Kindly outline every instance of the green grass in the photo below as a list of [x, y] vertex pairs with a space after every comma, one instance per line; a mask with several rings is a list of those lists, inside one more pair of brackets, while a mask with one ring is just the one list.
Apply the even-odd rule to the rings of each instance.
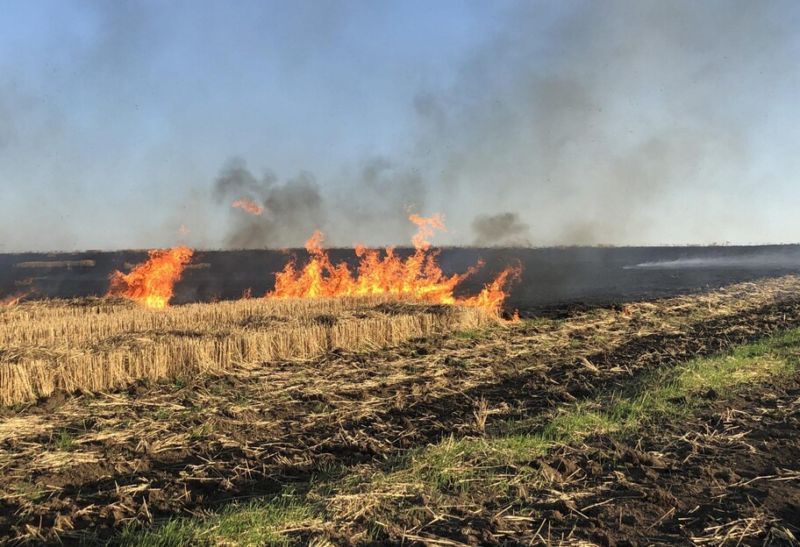
[[457, 331], [452, 334], [453, 337], [458, 339], [473, 340], [479, 339], [485, 336], [484, 329], [476, 329], [472, 330], [463, 330]]
[[490, 485], [500, 493], [508, 487], [511, 480], [537, 473], [535, 466], [530, 464], [558, 444], [578, 443], [593, 434], [629, 435], [647, 420], [679, 418], [690, 413], [708, 391], [712, 390], [722, 397], [728, 395], [738, 387], [774, 376], [787, 375], [797, 370], [800, 362], [800, 329], [795, 329], [774, 337], [738, 347], [727, 353], [691, 361], [646, 377], [627, 397], [618, 394], [602, 395], [559, 410], [544, 427], [535, 428], [524, 421], [503, 423], [498, 433], [486, 437], [462, 439], [449, 438], [437, 444], [410, 452], [392, 462], [383, 472], [371, 475], [363, 482], [356, 478], [350, 481], [349, 487], [362, 491], [396, 489], [400, 484], [421, 495], [431, 497], [443, 493], [464, 492], [469, 489], [483, 489]]
[[54, 447], [58, 450], [65, 451], [71, 451], [74, 447], [74, 438], [70, 432], [65, 429], [61, 429], [58, 434], [53, 440]]
[[[579, 442], [594, 434], [630, 435], [649, 420], [678, 419], [691, 413], [711, 389], [720, 397], [726, 397], [744, 385], [795, 372], [800, 364], [800, 329], [794, 329], [713, 357], [697, 359], [648, 376], [634, 385], [624, 394], [599, 394], [594, 398], [557, 410], [543, 426], [523, 421], [489, 424], [489, 434], [480, 438], [448, 438], [436, 444], [407, 452], [375, 468], [360, 472], [342, 469], [312, 486], [313, 495], [291, 495], [272, 500], [232, 506], [205, 520], [193, 519], [174, 521], [150, 531], [129, 529], [123, 539], [123, 545], [174, 546], [196, 544], [284, 545], [290, 540], [280, 531], [310, 521], [335, 520], [342, 510], [329, 502], [333, 496], [354, 494], [375, 522], [386, 522], [395, 517], [407, 522], [421, 518], [418, 499], [423, 498], [428, 506], [446, 511], [455, 504], [467, 508], [473, 494], [507, 496], [518, 482], [542, 478], [537, 461], [556, 445]], [[460, 336], [472, 337], [471, 331]]]
[[189, 438], [194, 441], [200, 441], [208, 437], [213, 433], [214, 429], [213, 423], [209, 422], [204, 422], [204, 423], [197, 425], [193, 427], [189, 430]]
[[151, 530], [132, 527], [125, 529], [121, 538], [121, 545], [129, 547], [179, 547], [184, 546], [229, 544], [245, 546], [279, 546], [290, 545], [290, 540], [283, 531], [292, 528], [299, 528], [311, 526], [315, 521], [311, 507], [302, 502], [301, 498], [291, 493], [271, 499], [254, 501], [244, 504], [231, 504], [220, 512], [207, 519], [175, 519]]
[[12, 497], [23, 499], [29, 502], [35, 502], [43, 498], [47, 495], [47, 490], [40, 485], [28, 481], [22, 482], [11, 485], [9, 493]]

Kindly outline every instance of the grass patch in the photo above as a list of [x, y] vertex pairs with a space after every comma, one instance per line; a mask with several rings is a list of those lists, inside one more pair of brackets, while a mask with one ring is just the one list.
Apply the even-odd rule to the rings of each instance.
[[47, 491], [39, 485], [29, 482], [21, 482], [11, 486], [10, 494], [14, 497], [25, 500], [29, 502], [35, 502], [43, 498], [47, 495]]
[[214, 426], [212, 422], [205, 422], [193, 427], [189, 431], [189, 438], [194, 441], [201, 441], [207, 438], [212, 434], [214, 430]]
[[74, 447], [74, 442], [75, 440], [71, 433], [65, 429], [61, 429], [58, 434], [53, 440], [53, 444], [56, 449], [62, 451], [71, 451]]
[[128, 547], [173, 547], [203, 545], [282, 546], [293, 544], [290, 537], [286, 534], [288, 530], [313, 527], [315, 521], [313, 509], [294, 493], [289, 493], [269, 500], [258, 500], [243, 504], [231, 504], [220, 512], [206, 519], [189, 518], [183, 519], [174, 519], [154, 529], [143, 529], [133, 526], [124, 530], [121, 539], [121, 545]]
[[485, 337], [485, 332], [482, 330], [469, 329], [471, 330], [461, 330], [454, 332], [452, 336], [457, 339], [470, 340], [476, 340]]

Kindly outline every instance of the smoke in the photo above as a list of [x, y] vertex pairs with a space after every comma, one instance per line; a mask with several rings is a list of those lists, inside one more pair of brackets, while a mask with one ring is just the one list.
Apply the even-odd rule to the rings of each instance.
[[[542, 4], [526, 3], [515, 6], [501, 31], [467, 62], [451, 89], [422, 92], [414, 105], [427, 130], [418, 147], [433, 152], [429, 161], [442, 175], [434, 181], [449, 211], [464, 212], [462, 222], [488, 208], [518, 210], [522, 222], [529, 224], [537, 244], [654, 243], [763, 238], [764, 210], [754, 206], [769, 199], [753, 191], [755, 136], [764, 114], [765, 100], [774, 93], [773, 82], [793, 61], [788, 42], [792, 26], [778, 21], [781, 3], [723, 2], [570, 2], [564, 16], [547, 25], [539, 21]], [[742, 193], [755, 199], [748, 205]]]
[[[794, 62], [789, 42], [793, 26], [779, 17], [787, 3], [756, 4], [745, 0], [697, 2], [682, 0], [670, 2], [617, 0], [609, 2], [569, 1], [553, 18], [540, 17], [544, 3], [513, 3], [498, 30], [465, 59], [451, 85], [420, 89], [411, 102], [408, 115], [415, 120], [416, 131], [408, 148], [391, 155], [367, 159], [344, 184], [328, 179], [322, 185], [330, 195], [309, 194], [313, 202], [304, 210], [327, 219], [331, 240], [347, 245], [355, 239], [375, 243], [405, 243], [410, 229], [405, 218], [409, 210], [444, 212], [450, 229], [446, 243], [464, 243], [471, 231], [475, 245], [621, 244], [700, 243], [722, 240], [764, 241], [777, 235], [765, 231], [767, 207], [753, 207], [769, 199], [755, 189], [758, 177], [755, 138], [768, 99], [775, 93], [773, 83]], [[490, 215], [489, 211], [516, 211]]]
[[394, 160], [384, 157], [373, 157], [364, 161], [357, 167], [354, 175], [348, 174], [345, 179], [334, 185], [335, 193], [331, 201], [335, 213], [329, 216], [337, 221], [329, 224], [332, 242], [345, 246], [360, 243], [374, 246], [389, 244], [409, 244], [411, 235], [416, 232], [416, 227], [408, 221], [409, 214], [413, 212], [428, 214], [432, 212], [426, 207], [430, 182], [424, 179], [419, 170], [412, 162]]
[[[800, 6], [795, 0], [605, 0], [469, 2], [453, 6], [397, 3], [377, 11], [369, 2], [288, 3], [277, 7], [258, 2], [207, 2], [199, 10], [193, 3], [89, 2], [67, 7], [53, 1], [43, 10], [16, 3], [11, 23], [0, 27], [0, 250], [151, 247], [184, 243], [204, 247], [281, 247], [301, 245], [314, 229], [323, 229], [328, 244], [407, 244], [415, 230], [407, 215], [442, 212], [449, 230], [436, 236], [434, 244], [522, 245], [788, 242], [797, 240], [800, 224], [792, 206], [799, 163], [793, 147], [800, 137], [797, 100]], [[235, 199], [252, 199], [265, 209], [259, 216], [229, 206]]]
[[764, 271], [768, 269], [778, 269], [795, 270], [800, 266], [800, 255], [795, 248], [790, 247], [779, 251], [765, 250], [757, 250], [747, 254], [734, 253], [730, 255], [680, 258], [671, 260], [651, 261], [624, 266], [623, 269], [676, 270], [684, 271], [695, 269], [736, 269], [745, 270], [749, 269]]
[[230, 207], [233, 200], [245, 198], [263, 205], [263, 214], [254, 215], [235, 210], [231, 212], [231, 225], [225, 241], [226, 247], [240, 249], [291, 246], [300, 246], [314, 230], [324, 226], [325, 215], [318, 185], [311, 173], [303, 173], [281, 184], [273, 173], [267, 172], [259, 179], [250, 172], [242, 159], [229, 160], [215, 181], [213, 195], [217, 202]]
[[475, 234], [474, 245], [479, 246], [496, 246], [500, 245], [521, 246], [530, 246], [529, 226], [520, 220], [517, 213], [506, 212], [492, 215], [478, 215], [472, 223], [472, 229]]
[[[243, 159], [235, 158], [228, 160], [215, 180], [211, 194], [216, 205], [229, 209], [229, 224], [223, 245], [230, 248], [298, 247], [302, 245], [314, 230], [321, 229], [326, 233], [326, 245], [348, 246], [358, 243], [376, 246], [391, 243], [408, 243], [411, 235], [416, 229], [408, 220], [409, 213], [421, 209], [426, 190], [423, 180], [415, 171], [398, 168], [385, 158], [372, 157], [359, 166], [356, 175], [324, 195], [313, 174], [306, 171], [280, 185], [274, 172], [268, 171], [259, 179], [250, 171]], [[241, 199], [250, 200], [262, 207], [263, 213], [251, 214], [231, 208], [232, 201]]]

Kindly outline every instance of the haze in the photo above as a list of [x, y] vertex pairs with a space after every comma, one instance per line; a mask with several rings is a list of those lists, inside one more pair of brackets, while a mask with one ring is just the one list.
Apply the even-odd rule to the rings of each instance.
[[[407, 214], [444, 214], [449, 230], [435, 238], [436, 244], [492, 245], [781, 243], [800, 241], [796, 174], [800, 171], [800, 109], [797, 98], [800, 81], [800, 3], [796, 2], [618, 0], [546, 2], [400, 2], [336, 1], [234, 2], [4, 2], [0, 23], [0, 251], [147, 248], [184, 244], [204, 248], [299, 246], [314, 229], [323, 229], [331, 246], [405, 244], [414, 230]], [[253, 200], [265, 209], [258, 217], [230, 205], [236, 198]]]

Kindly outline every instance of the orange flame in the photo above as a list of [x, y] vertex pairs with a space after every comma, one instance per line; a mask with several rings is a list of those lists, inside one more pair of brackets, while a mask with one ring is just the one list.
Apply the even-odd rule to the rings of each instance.
[[179, 280], [185, 267], [191, 259], [193, 251], [186, 247], [182, 246], [167, 250], [149, 250], [149, 260], [134, 267], [132, 271], [127, 274], [117, 271], [111, 275], [108, 296], [122, 296], [140, 303], [150, 308], [160, 309], [167, 307], [173, 295], [174, 284]]
[[7, 296], [0, 299], [0, 306], [15, 306], [21, 302], [25, 298], [31, 294], [30, 292], [19, 292]]
[[454, 295], [454, 290], [459, 283], [475, 272], [477, 265], [461, 274], [445, 275], [436, 261], [437, 252], [429, 251], [430, 245], [427, 239], [437, 230], [445, 230], [443, 218], [438, 214], [428, 218], [412, 215], [409, 219], [420, 228], [412, 240], [416, 251], [404, 260], [395, 254], [393, 248], [387, 247], [384, 252], [359, 246], [355, 249], [359, 264], [354, 274], [346, 263], [333, 264], [322, 246], [324, 235], [316, 230], [305, 244], [311, 259], [299, 272], [293, 259], [276, 276], [275, 289], [266, 295], [270, 298], [309, 298], [345, 296], [388, 295], [401, 299], [413, 299], [442, 304], [459, 304], [480, 307], [492, 314], [499, 316], [502, 304], [507, 295], [505, 290], [509, 282], [519, 278], [522, 268], [510, 268], [503, 271], [493, 282], [486, 285], [479, 295], [459, 300]]
[[446, 230], [443, 218], [441, 214], [437, 213], [430, 217], [424, 217], [414, 214], [409, 215], [409, 220], [413, 223], [418, 226], [418, 232], [412, 238], [412, 243], [417, 250], [425, 250], [429, 249], [431, 245], [427, 238], [431, 237], [437, 229], [444, 231]]
[[[460, 303], [465, 305], [479, 307], [494, 315], [499, 316], [502, 309], [502, 305], [508, 295], [506, 289], [510, 283], [521, 279], [522, 269], [520, 265], [506, 268], [491, 282], [485, 285], [478, 295], [465, 299]], [[518, 312], [513, 316], [518, 320]]]
[[231, 205], [234, 208], [238, 208], [252, 215], [257, 216], [262, 215], [264, 208], [253, 201], [248, 199], [238, 199], [233, 201]]

